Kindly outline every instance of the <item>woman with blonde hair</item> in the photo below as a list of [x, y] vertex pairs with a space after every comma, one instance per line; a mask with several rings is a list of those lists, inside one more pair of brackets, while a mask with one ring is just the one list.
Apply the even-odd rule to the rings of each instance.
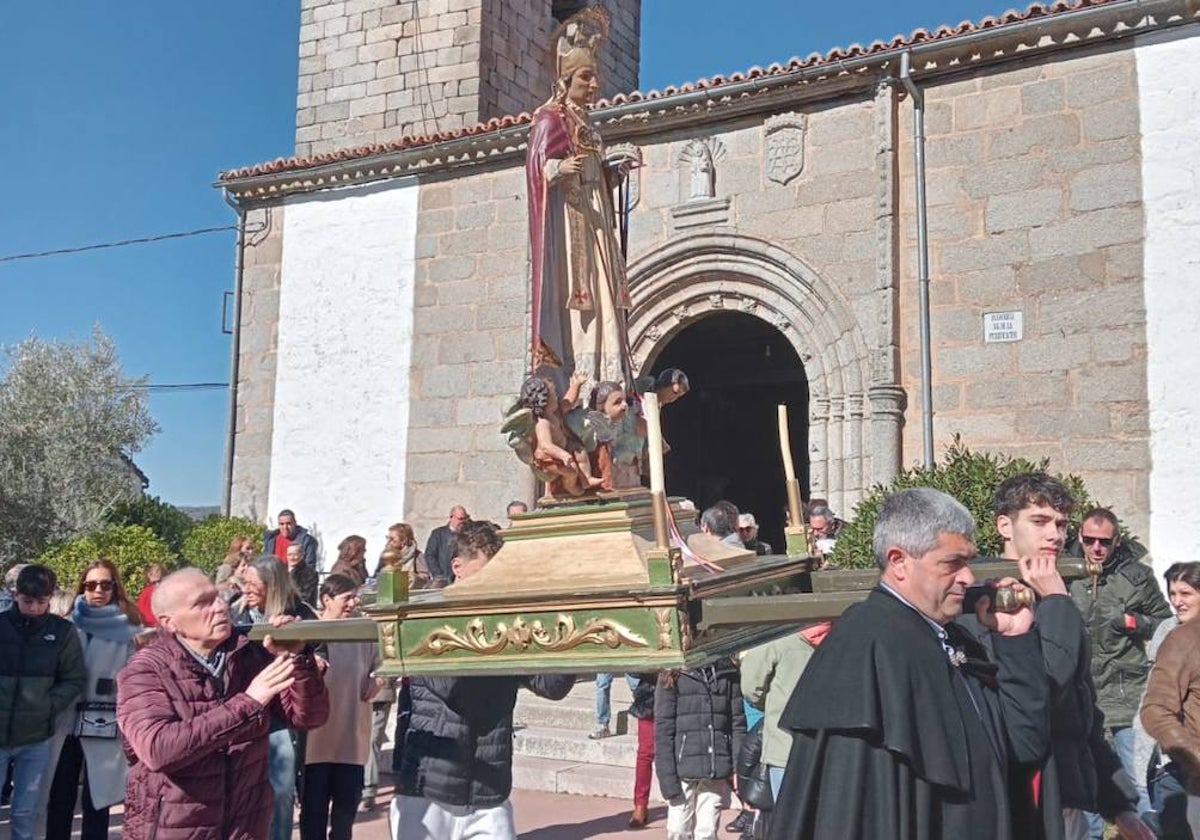
[[419, 549], [413, 528], [408, 523], [398, 522], [389, 527], [387, 534], [387, 546], [381, 555], [373, 575], [377, 578], [386, 567], [405, 572], [408, 576], [409, 589], [425, 588], [430, 580], [429, 569], [423, 552]]
[[80, 576], [71, 619], [81, 635], [88, 684], [67, 725], [67, 734], [52, 775], [47, 811], [46, 836], [52, 840], [69, 840], [81, 774], [83, 778], [82, 810], [83, 814], [82, 839], [97, 840], [108, 836], [110, 806], [124, 801], [127, 766], [116, 724], [115, 711], [117, 675], [136, 651], [135, 641], [141, 631], [141, 617], [135, 603], [128, 598], [115, 564], [103, 558], [90, 562]]
[[[242, 572], [242, 596], [234, 608], [234, 624], [264, 623], [277, 616], [285, 615], [304, 620], [317, 619], [315, 612], [301, 600], [286, 566], [276, 556], [263, 554], [251, 561]], [[272, 718], [269, 740], [269, 778], [275, 797], [274, 809], [269, 837], [273, 840], [288, 840], [292, 834], [297, 775], [297, 755], [302, 755], [301, 733], [293, 732], [282, 719]]]

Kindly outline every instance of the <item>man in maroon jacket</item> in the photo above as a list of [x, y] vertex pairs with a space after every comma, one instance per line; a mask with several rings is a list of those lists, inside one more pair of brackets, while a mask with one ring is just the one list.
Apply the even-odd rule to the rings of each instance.
[[[268, 835], [273, 798], [268, 778], [268, 734], [272, 714], [283, 717], [293, 729], [307, 730], [324, 724], [329, 714], [328, 695], [312, 655], [300, 652], [303, 643], [281, 644], [268, 637], [261, 646], [233, 634], [227, 606], [210, 580], [198, 569], [184, 569], [163, 579], [153, 594], [152, 609], [160, 624], [160, 638], [134, 656], [118, 677], [117, 717], [129, 763], [123, 835], [130, 840], [257, 840]], [[273, 621], [277, 626], [289, 620], [282, 617]]]

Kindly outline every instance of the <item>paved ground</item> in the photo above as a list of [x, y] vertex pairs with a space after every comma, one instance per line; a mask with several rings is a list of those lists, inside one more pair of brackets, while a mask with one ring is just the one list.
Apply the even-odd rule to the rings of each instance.
[[[514, 791], [512, 798], [519, 836], [523, 840], [607, 840], [639, 838], [658, 840], [665, 838], [665, 807], [651, 810], [652, 824], [644, 831], [632, 832], [627, 827], [630, 803], [617, 799], [526, 791]], [[354, 833], [356, 840], [384, 840], [388, 837], [386, 809], [381, 807], [374, 814], [360, 814]]]
[[[660, 840], [665, 837], [665, 807], [651, 809], [651, 826], [636, 833], [627, 829], [630, 802], [616, 799], [525, 791], [514, 791], [512, 798], [520, 840], [608, 840], [637, 838], [647, 840]], [[354, 832], [355, 840], [389, 840], [386, 805], [390, 800], [390, 788], [383, 788], [380, 798], [381, 806], [371, 813], [360, 813]], [[119, 807], [114, 809], [109, 836], [119, 838], [121, 820]], [[8, 808], [0, 812], [0, 838], [5, 840], [9, 837]], [[75, 825], [75, 837], [80, 836], [78, 819]], [[726, 812], [723, 823], [732, 817], [732, 812]], [[735, 837], [723, 832], [723, 837]], [[298, 829], [294, 836], [299, 837]]]

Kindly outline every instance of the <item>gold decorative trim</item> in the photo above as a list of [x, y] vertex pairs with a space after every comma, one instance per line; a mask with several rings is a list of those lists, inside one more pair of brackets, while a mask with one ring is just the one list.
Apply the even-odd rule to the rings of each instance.
[[581, 628], [577, 628], [573, 617], [559, 613], [551, 630], [538, 619], [530, 623], [518, 616], [510, 625], [505, 622], [496, 622], [494, 633], [490, 634], [482, 618], [471, 619], [462, 632], [449, 625], [431, 631], [411, 652], [412, 657], [427, 654], [436, 656], [456, 650], [465, 650], [484, 655], [500, 654], [511, 646], [521, 651], [536, 647], [551, 652], [567, 651], [586, 644], [599, 645], [614, 649], [624, 645], [632, 647], [649, 647], [647, 640], [627, 627], [610, 619], [592, 618]]
[[679, 611], [680, 627], [680, 644], [681, 650], [685, 653], [691, 649], [693, 644], [692, 631], [691, 625], [687, 610], [683, 609]]
[[384, 657], [388, 659], [393, 659], [397, 656], [395, 639], [396, 625], [394, 621], [386, 621], [381, 624], [381, 633], [383, 644], [383, 649]]
[[672, 648], [671, 615], [673, 610], [668, 608], [656, 609], [656, 616], [658, 631], [658, 649], [663, 650]]

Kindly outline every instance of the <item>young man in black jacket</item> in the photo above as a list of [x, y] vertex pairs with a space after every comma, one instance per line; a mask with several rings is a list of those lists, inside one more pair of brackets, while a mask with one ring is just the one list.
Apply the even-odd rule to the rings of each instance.
[[[1044, 597], [1035, 609], [1046, 670], [1053, 688], [1050, 732], [1053, 751], [1039, 778], [1038, 805], [1045, 812], [1061, 807], [1066, 840], [1085, 840], [1096, 837], [1085, 812], [1097, 812], [1114, 823], [1124, 840], [1152, 840], [1154, 834], [1136, 815], [1137, 794], [1131, 781], [1104, 735], [1104, 716], [1097, 704], [1097, 693], [1092, 679], [1091, 646], [1081, 614], [1073, 606], [1064, 586], [1059, 597]], [[997, 488], [993, 502], [997, 530], [1003, 540], [1003, 558], [1017, 560], [1028, 558], [1056, 561], [1065, 543], [1068, 520], [1076, 502], [1065, 484], [1043, 473], [1025, 473], [1008, 478]]]
[[[512, 787], [513, 714], [518, 688], [525, 687], [550, 700], [565, 698], [574, 684], [574, 676], [545, 675], [529, 677], [412, 677], [408, 686], [411, 709], [397, 767], [399, 779], [389, 818], [395, 840], [442, 840], [453, 837], [486, 837], [498, 840], [516, 840], [510, 796]], [[497, 529], [489, 522], [468, 522], [458, 531], [452, 569], [456, 581], [480, 571], [503, 545]]]
[[49, 612], [49, 604], [56, 587], [55, 572], [43, 565], [26, 565], [18, 574], [13, 607], [0, 614], [0, 768], [7, 768], [12, 761], [14, 786], [11, 801], [11, 828], [13, 840], [33, 840], [38, 792], [51, 781], [46, 777], [51, 758], [50, 745], [57, 714], [70, 707], [86, 687], [87, 674], [78, 634], [70, 622]]

